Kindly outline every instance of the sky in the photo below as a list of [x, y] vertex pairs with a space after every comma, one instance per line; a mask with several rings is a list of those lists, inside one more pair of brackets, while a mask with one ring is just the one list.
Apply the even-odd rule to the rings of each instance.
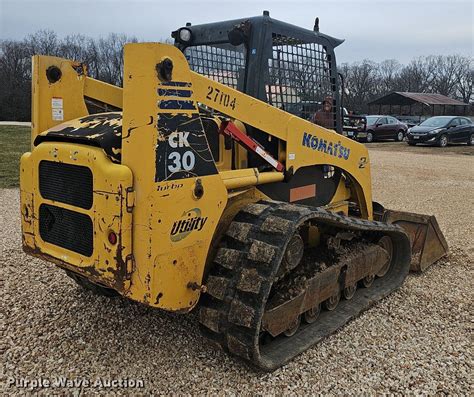
[[358, 61], [368, 59], [379, 62], [385, 59], [395, 59], [402, 63], [406, 63], [416, 56], [459, 54], [473, 57], [473, 6], [474, 2], [469, 0], [446, 0], [442, 1], [424, 0], [361, 0], [265, 1], [235, 0], [231, 1], [191, 0], [117, 0], [0, 0], [0, 39], [20, 39], [40, 29], [54, 30], [60, 37], [70, 34], [79, 33], [94, 37], [104, 36], [111, 32], [136, 36], [141, 41], [159, 41], [170, 37], [170, 32], [188, 22], [195, 24], [260, 15], [263, 10], [268, 10], [272, 18], [312, 29], [315, 17], [320, 17], [320, 31], [329, 35], [347, 40], [336, 50], [338, 63]]

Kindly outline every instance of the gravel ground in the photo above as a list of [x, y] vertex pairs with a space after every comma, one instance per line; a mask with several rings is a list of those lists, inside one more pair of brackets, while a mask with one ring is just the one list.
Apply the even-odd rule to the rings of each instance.
[[[474, 157], [456, 154], [427, 153], [421, 154], [404, 151], [397, 146], [393, 151], [371, 149], [374, 198], [389, 208], [435, 214], [451, 248], [451, 255], [421, 275], [410, 275], [402, 288], [319, 345], [311, 349], [284, 367], [270, 374], [254, 373], [240, 362], [214, 349], [199, 334], [196, 315], [181, 316], [151, 309], [119, 298], [106, 299], [81, 290], [61, 271], [48, 263], [25, 256], [20, 247], [18, 190], [0, 190], [1, 296], [2, 319], [0, 348], [3, 353], [0, 394], [45, 393], [90, 394], [94, 393], [143, 394], [308, 394], [313, 393], [336, 394], [424, 393], [473, 394], [472, 307], [474, 245], [473, 238]], [[94, 381], [98, 379], [137, 379], [144, 381], [144, 388], [116, 388], [99, 389], [92, 386], [68, 389], [25, 389], [8, 383], [9, 378], [33, 380], [40, 378], [53, 381], [59, 377]]]
[[410, 146], [405, 142], [401, 142], [382, 141], [378, 142], [374, 142], [365, 144], [370, 150], [385, 151], [400, 151], [408, 153], [427, 154], [446, 155], [455, 154], [474, 155], [474, 147], [463, 144], [457, 144], [455, 145], [451, 144], [444, 148], [440, 148], [435, 146], [428, 146], [422, 145]]

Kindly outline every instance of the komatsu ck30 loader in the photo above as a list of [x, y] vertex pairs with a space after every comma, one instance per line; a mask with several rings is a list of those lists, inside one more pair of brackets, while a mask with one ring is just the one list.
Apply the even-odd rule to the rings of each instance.
[[[266, 11], [262, 16], [194, 26], [188, 24], [172, 33], [176, 45], [135, 43], [124, 46], [123, 89], [88, 77], [86, 65], [76, 61], [38, 55], [33, 57], [32, 150], [21, 157], [21, 215], [24, 252], [56, 264], [83, 287], [104, 295], [118, 294], [149, 306], [186, 314], [196, 307], [202, 333], [226, 351], [264, 370], [273, 370], [309, 348], [399, 287], [411, 269], [421, 271], [447, 253], [447, 245], [434, 217], [387, 210], [372, 201], [370, 158], [366, 147], [342, 135], [341, 91], [334, 50], [342, 41], [321, 33], [317, 23], [312, 31], [271, 19]], [[309, 122], [328, 96], [331, 100], [331, 130]]]

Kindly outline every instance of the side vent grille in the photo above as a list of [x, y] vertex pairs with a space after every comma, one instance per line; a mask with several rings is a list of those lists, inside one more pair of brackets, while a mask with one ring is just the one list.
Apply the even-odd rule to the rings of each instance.
[[90, 217], [87, 215], [56, 206], [45, 204], [41, 204], [39, 210], [39, 226], [40, 236], [44, 241], [89, 257], [93, 254], [93, 223]]
[[93, 202], [93, 176], [91, 171], [88, 167], [49, 161], [41, 161], [39, 165], [39, 187], [40, 193], [43, 198], [67, 204], [85, 209], [91, 209]]

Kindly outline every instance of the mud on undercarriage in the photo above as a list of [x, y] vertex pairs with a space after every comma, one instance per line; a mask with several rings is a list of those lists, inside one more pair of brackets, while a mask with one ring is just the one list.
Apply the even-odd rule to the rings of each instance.
[[[274, 370], [336, 330], [400, 286], [408, 273], [411, 255], [409, 238], [400, 227], [382, 222], [361, 220], [332, 213], [322, 209], [277, 202], [262, 202], [247, 206], [238, 214], [222, 241], [207, 281], [207, 294], [203, 297], [200, 312], [201, 329], [204, 335], [226, 350], [244, 359], [252, 365], [264, 370]], [[309, 248], [307, 229], [317, 227], [320, 241], [316, 247]], [[300, 237], [303, 244], [296, 242]]]

